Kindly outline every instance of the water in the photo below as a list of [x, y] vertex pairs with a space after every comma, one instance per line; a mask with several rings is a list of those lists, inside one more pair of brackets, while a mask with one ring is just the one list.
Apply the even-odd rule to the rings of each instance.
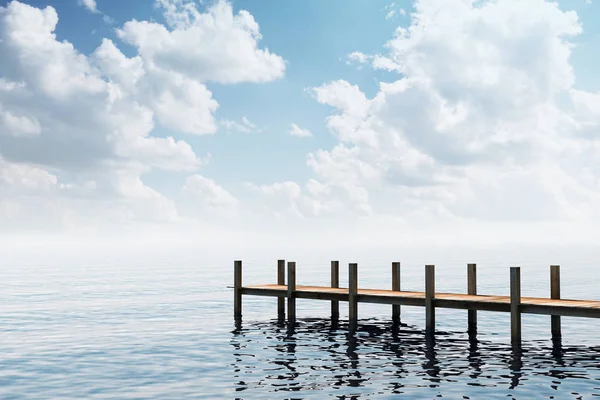
[[[523, 348], [510, 347], [509, 314], [479, 312], [479, 335], [470, 338], [466, 333], [466, 311], [438, 309], [436, 340], [425, 340], [423, 308], [402, 307], [402, 325], [394, 327], [389, 320], [390, 306], [359, 304], [359, 331], [351, 336], [346, 328], [347, 305], [341, 304], [342, 321], [337, 325], [328, 319], [328, 302], [298, 300], [298, 326], [291, 330], [275, 321], [276, 299], [244, 296], [244, 318], [240, 327], [235, 325], [232, 316], [232, 260], [219, 260], [209, 264], [191, 265], [45, 266], [0, 269], [0, 399], [183, 399], [241, 398], [245, 399], [332, 398], [482, 399], [497, 398], [585, 399], [600, 395], [600, 329], [600, 320], [563, 318], [563, 342], [551, 342], [549, 317], [523, 315]], [[562, 293], [565, 298], [599, 299], [593, 256], [573, 255], [561, 259], [542, 252], [531, 255], [477, 257], [480, 294], [508, 294], [508, 267], [517, 259], [522, 260], [522, 295], [548, 296], [549, 263], [562, 263]], [[466, 291], [466, 262], [474, 262], [461, 256], [440, 255], [426, 260], [415, 256], [402, 258], [402, 288], [409, 290], [423, 290], [423, 264], [437, 260], [437, 291]], [[358, 261], [360, 287], [384, 288], [390, 286], [391, 257], [379, 255], [371, 263]], [[328, 257], [298, 257], [297, 277], [299, 284], [326, 284], [328, 280]], [[256, 257], [245, 260], [244, 283], [272, 283], [275, 276], [275, 260]]]
[[600, 347], [569, 346], [541, 341], [530, 341], [521, 348], [516, 349], [508, 345], [455, 332], [438, 332], [434, 341], [426, 340], [423, 331], [407, 325], [396, 326], [380, 321], [363, 321], [357, 334], [348, 334], [346, 329], [321, 321], [305, 320], [292, 332], [273, 323], [252, 323], [236, 331], [232, 344], [236, 358], [234, 376], [239, 379], [235, 385], [239, 398], [254, 397], [259, 398], [269, 392], [269, 398], [302, 398], [319, 399], [328, 396], [336, 398], [396, 398], [401, 395], [411, 399], [448, 398], [452, 399], [507, 398], [546, 398], [551, 399], [574, 398], [586, 398], [590, 395], [600, 396], [600, 387], [597, 358]]

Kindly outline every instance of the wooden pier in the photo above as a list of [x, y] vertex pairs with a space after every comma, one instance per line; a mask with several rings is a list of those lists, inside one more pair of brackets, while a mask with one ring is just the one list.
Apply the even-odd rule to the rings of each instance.
[[511, 316], [511, 342], [521, 343], [521, 314], [539, 314], [551, 316], [551, 333], [553, 338], [561, 338], [561, 316], [600, 318], [600, 301], [560, 299], [560, 268], [557, 264], [550, 266], [550, 298], [528, 297], [521, 297], [520, 267], [510, 267], [510, 296], [478, 295], [476, 284], [476, 264], [467, 264], [467, 294], [435, 292], [435, 265], [425, 265], [425, 292], [401, 291], [400, 262], [392, 262], [392, 281], [390, 290], [362, 289], [358, 287], [358, 263], [349, 263], [348, 288], [339, 288], [339, 261], [331, 261], [331, 286], [306, 286], [296, 285], [296, 262], [287, 262], [287, 284], [285, 284], [285, 260], [277, 260], [277, 283], [246, 286], [242, 285], [242, 261], [234, 261], [234, 316], [239, 320], [242, 315], [242, 296], [246, 295], [278, 297], [278, 318], [285, 320], [285, 299], [287, 299], [287, 321], [293, 325], [296, 318], [296, 299], [309, 299], [331, 301], [331, 318], [339, 319], [339, 302], [344, 301], [349, 303], [349, 328], [354, 331], [357, 327], [358, 315], [358, 303], [375, 303], [392, 305], [392, 320], [399, 321], [401, 313], [400, 305], [426, 307], [426, 333], [432, 335], [435, 331], [435, 308], [464, 309], [468, 310], [468, 333], [475, 333], [477, 329], [477, 310], [485, 311], [508, 312]]

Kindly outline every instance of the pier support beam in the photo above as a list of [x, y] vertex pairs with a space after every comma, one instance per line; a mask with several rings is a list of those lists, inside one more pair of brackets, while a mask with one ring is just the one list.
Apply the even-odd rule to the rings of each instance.
[[[331, 261], [331, 288], [339, 288], [339, 261]], [[339, 319], [339, 301], [331, 300], [331, 318], [336, 320]]]
[[242, 315], [242, 296], [241, 292], [242, 284], [242, 261], [237, 259], [234, 263], [234, 319], [241, 319]]
[[[550, 292], [551, 299], [560, 299], [561, 296], [560, 291], [560, 265], [550, 265]], [[561, 337], [561, 317], [554, 314], [551, 318], [551, 334], [553, 339], [557, 339]]]
[[[285, 285], [285, 260], [277, 260], [277, 285]], [[281, 321], [285, 320], [285, 296], [278, 296], [278, 319]]]
[[510, 302], [511, 324], [511, 342], [515, 345], [520, 345], [521, 341], [521, 313], [520, 311], [521, 295], [520, 267], [510, 267]]
[[[392, 262], [392, 291], [400, 291], [401, 285], [401, 280], [400, 269], [401, 265], [400, 262]], [[394, 304], [392, 307], [392, 318], [393, 322], [397, 322], [400, 320], [401, 312], [401, 306], [398, 304]]]
[[435, 329], [435, 309], [434, 305], [435, 291], [435, 265], [425, 265], [425, 296], [426, 318], [426, 335], [434, 335]]
[[357, 327], [358, 311], [357, 290], [358, 291], [358, 263], [350, 263], [349, 266], [349, 329], [354, 331]]
[[[467, 293], [470, 295], [477, 295], [477, 283], [476, 264], [467, 264]], [[468, 333], [473, 334], [477, 332], [477, 310], [468, 310]]]
[[296, 262], [288, 262], [288, 289], [287, 293], [288, 313], [288, 323], [292, 326], [294, 326], [296, 319], [296, 293], [295, 295], [296, 287]]

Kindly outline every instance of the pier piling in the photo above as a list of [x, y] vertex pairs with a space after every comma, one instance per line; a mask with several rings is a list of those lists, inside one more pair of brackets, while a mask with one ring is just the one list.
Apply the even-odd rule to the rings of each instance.
[[350, 330], [354, 330], [357, 328], [358, 310], [358, 303], [357, 299], [358, 289], [358, 263], [350, 263], [349, 266], [349, 324]]
[[[392, 291], [400, 291], [401, 285], [401, 279], [400, 270], [401, 266], [400, 262], [392, 262]], [[397, 323], [400, 319], [401, 313], [401, 306], [398, 304], [394, 304], [392, 307], [392, 320]]]
[[[550, 291], [551, 299], [560, 299], [561, 296], [560, 291], [560, 265], [551, 265], [550, 268]], [[551, 318], [551, 334], [553, 339], [561, 338], [561, 317], [557, 315], [553, 315]]]
[[435, 331], [435, 309], [434, 305], [435, 293], [435, 265], [425, 265], [425, 297], [426, 319], [426, 335], [433, 335]]
[[[331, 288], [339, 288], [339, 261], [331, 261]], [[331, 318], [335, 320], [339, 319], [339, 301], [333, 300], [331, 302]]]
[[234, 263], [234, 317], [237, 319], [241, 319], [242, 315], [242, 294], [241, 290], [242, 286], [242, 261], [237, 259]]
[[[476, 264], [472, 263], [467, 265], [467, 293], [470, 295], [477, 295], [477, 283]], [[468, 309], [468, 332], [472, 334], [476, 333], [477, 329], [477, 310]]]
[[288, 323], [292, 326], [294, 326], [296, 319], [296, 263], [294, 262], [288, 262], [288, 280], [287, 291], [288, 313]]
[[511, 325], [511, 342], [518, 345], [521, 341], [521, 292], [520, 271], [520, 267], [511, 267], [510, 272], [510, 303]]
[[[285, 260], [281, 259], [277, 261], [277, 285], [285, 285]], [[285, 320], [285, 296], [281, 295], [282, 296], [278, 296], [278, 319], [281, 321]]]

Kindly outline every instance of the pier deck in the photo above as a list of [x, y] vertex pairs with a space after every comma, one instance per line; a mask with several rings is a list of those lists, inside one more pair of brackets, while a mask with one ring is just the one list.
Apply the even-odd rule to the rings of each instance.
[[435, 265], [425, 265], [425, 287], [423, 292], [401, 290], [400, 262], [392, 262], [392, 274], [391, 290], [379, 289], [358, 288], [358, 264], [350, 263], [348, 267], [348, 288], [339, 288], [339, 261], [331, 261], [331, 286], [310, 286], [296, 285], [296, 262], [287, 262], [287, 277], [285, 260], [277, 260], [277, 284], [242, 285], [242, 262], [238, 259], [234, 264], [234, 316], [239, 319], [242, 315], [242, 295], [267, 296], [278, 298], [278, 318], [285, 318], [287, 300], [287, 319], [290, 324], [294, 324], [296, 317], [296, 299], [309, 299], [331, 301], [331, 318], [339, 318], [339, 302], [348, 302], [348, 318], [350, 330], [356, 329], [358, 318], [358, 303], [372, 303], [392, 305], [392, 319], [400, 320], [401, 306], [418, 306], [425, 307], [425, 322], [427, 334], [435, 334], [435, 308], [463, 309], [468, 310], [468, 332], [475, 333], [477, 329], [477, 311], [489, 311], [506, 312], [510, 314], [511, 340], [516, 343], [521, 342], [521, 314], [538, 314], [551, 316], [551, 332], [553, 338], [559, 338], [561, 334], [561, 316], [600, 318], [600, 300], [582, 300], [562, 299], [560, 293], [560, 266], [550, 265], [550, 297], [521, 297], [521, 280], [519, 267], [510, 267], [510, 296], [483, 295], [477, 292], [477, 270], [475, 264], [467, 264], [467, 293], [444, 293], [435, 291]]
[[[532, 314], [600, 318], [600, 301], [540, 298], [536, 297], [521, 297], [520, 309], [521, 313]], [[436, 292], [433, 300], [435, 308], [444, 308], [489, 311], [510, 312], [510, 296], [476, 295]], [[400, 291], [359, 288], [357, 292], [357, 303], [370, 303], [413, 306], [425, 306], [425, 292]], [[335, 288], [320, 286], [296, 286], [295, 293], [297, 299], [307, 299], [349, 302], [349, 288]], [[240, 291], [245, 295], [280, 297], [286, 297], [288, 292], [288, 285], [264, 284], [260, 285], [243, 286]]]

